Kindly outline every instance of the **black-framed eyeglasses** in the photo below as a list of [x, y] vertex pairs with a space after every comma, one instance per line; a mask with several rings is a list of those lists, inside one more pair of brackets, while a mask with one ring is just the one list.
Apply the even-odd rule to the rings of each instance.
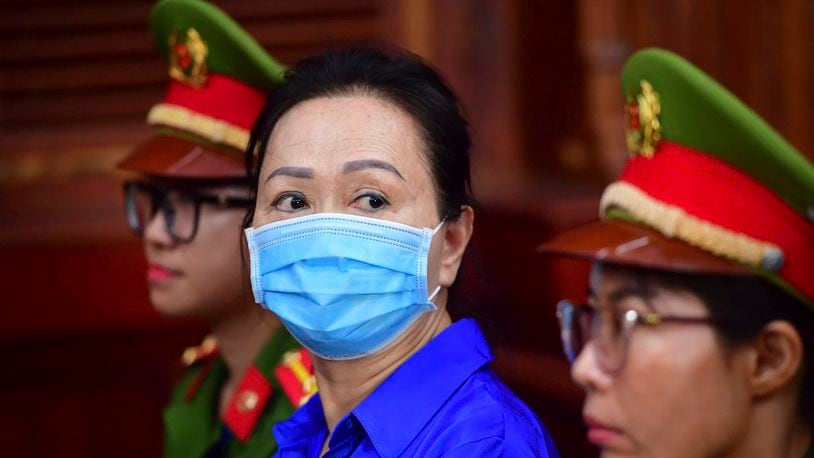
[[587, 344], [592, 342], [599, 366], [608, 373], [617, 373], [625, 366], [632, 331], [638, 326], [655, 326], [667, 323], [690, 324], [715, 324], [710, 317], [689, 317], [666, 315], [653, 312], [640, 312], [632, 309], [622, 310], [612, 313], [606, 313], [589, 305], [575, 304], [564, 299], [557, 304], [557, 316], [560, 324], [562, 344], [569, 362], [573, 363]]
[[177, 243], [187, 243], [193, 240], [197, 232], [201, 205], [205, 203], [228, 208], [249, 208], [253, 200], [246, 197], [231, 196], [220, 193], [208, 193], [180, 187], [172, 187], [141, 181], [129, 181], [124, 184], [124, 190], [126, 214], [129, 227], [136, 235], [143, 236], [145, 228], [160, 210], [165, 223], [166, 229], [172, 240]]

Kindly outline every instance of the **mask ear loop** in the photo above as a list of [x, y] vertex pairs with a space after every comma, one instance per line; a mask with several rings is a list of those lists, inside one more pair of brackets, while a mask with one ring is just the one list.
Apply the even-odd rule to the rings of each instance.
[[440, 230], [447, 221], [447, 219], [448, 218], [444, 217], [433, 230], [431, 234], [434, 237]]
[[428, 297], [427, 301], [431, 303], [435, 303], [433, 302], [439, 293], [441, 289], [441, 285], [439, 284], [435, 289], [433, 293]]
[[[446, 215], [448, 216], [443, 217], [438, 224], [433, 230], [431, 235], [433, 236], [437, 234], [443, 226], [448, 220], [450, 215]], [[462, 205], [461, 207], [461, 211], [462, 211], [468, 207], [468, 205]]]
[[[441, 288], [440, 283], [428, 297], [428, 302], [433, 303], [434, 300], [440, 292]], [[437, 234], [447, 221], [445, 216], [439, 223], [432, 231], [431, 237], [433, 237]]]

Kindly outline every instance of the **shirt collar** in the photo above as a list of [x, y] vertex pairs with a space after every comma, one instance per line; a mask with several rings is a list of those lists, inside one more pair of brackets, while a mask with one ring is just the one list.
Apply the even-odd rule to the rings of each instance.
[[[353, 416], [364, 430], [379, 454], [383, 456], [397, 456], [408, 446], [455, 391], [475, 372], [492, 360], [493, 356], [476, 322], [471, 319], [462, 319], [452, 324], [406, 361], [339, 423], [332, 441], [344, 439], [337, 436], [343, 434], [345, 427], [352, 427]], [[327, 427], [318, 392], [287, 420], [279, 423], [273, 429], [281, 451], [291, 447], [299, 451], [306, 450], [305, 456], [318, 456], [327, 434]], [[400, 421], [381, 421], [397, 417]]]
[[319, 393], [317, 392], [306, 403], [292, 414], [288, 419], [278, 423], [273, 427], [274, 435], [278, 443], [280, 451], [289, 448], [294, 448], [298, 450], [307, 449], [303, 456], [319, 456], [323, 443], [328, 433]]
[[[430, 421], [435, 414], [456, 390], [474, 373], [493, 359], [487, 343], [477, 323], [471, 319], [462, 319], [449, 326], [406, 361], [352, 411], [352, 415], [359, 421], [376, 449], [382, 456], [395, 456], [401, 453]], [[398, 417], [399, 421], [381, 421]]]

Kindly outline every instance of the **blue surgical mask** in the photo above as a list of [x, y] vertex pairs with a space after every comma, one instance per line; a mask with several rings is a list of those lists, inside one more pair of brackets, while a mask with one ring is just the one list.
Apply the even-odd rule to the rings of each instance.
[[273, 223], [245, 230], [250, 255], [252, 288], [256, 302], [275, 313], [293, 336], [311, 352], [324, 359], [354, 359], [375, 353], [396, 339], [425, 312], [437, 310], [432, 301], [440, 289], [440, 285], [428, 296], [427, 271], [428, 254], [433, 237], [443, 225], [443, 221], [434, 229], [419, 229], [395, 222], [344, 214], [320, 213]]

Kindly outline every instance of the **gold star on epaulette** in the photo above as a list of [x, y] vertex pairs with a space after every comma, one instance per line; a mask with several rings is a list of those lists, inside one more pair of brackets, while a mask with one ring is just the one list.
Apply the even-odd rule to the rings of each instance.
[[184, 365], [188, 367], [217, 353], [218, 349], [216, 340], [214, 336], [208, 335], [200, 345], [186, 348], [182, 355], [182, 361]]

